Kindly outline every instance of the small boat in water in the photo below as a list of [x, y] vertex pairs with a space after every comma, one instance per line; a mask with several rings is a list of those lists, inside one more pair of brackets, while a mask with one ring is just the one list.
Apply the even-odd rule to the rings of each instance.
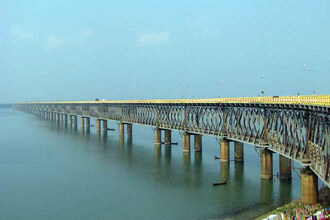
[[219, 185], [223, 185], [227, 183], [227, 180], [222, 181], [224, 182], [213, 182], [212, 185], [215, 186]]

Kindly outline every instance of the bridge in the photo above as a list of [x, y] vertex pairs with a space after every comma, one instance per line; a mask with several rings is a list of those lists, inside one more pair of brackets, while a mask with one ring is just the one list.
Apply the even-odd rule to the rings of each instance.
[[[108, 130], [107, 125], [108, 120], [118, 121], [119, 127], [119, 135], [124, 137], [126, 128], [126, 136], [132, 136], [132, 125], [137, 124], [154, 127], [155, 145], [171, 145], [171, 131], [176, 130], [182, 132], [183, 144], [182, 148], [184, 153], [189, 153], [191, 149], [191, 137], [194, 136], [194, 151], [202, 152], [202, 135], [217, 136], [220, 140], [220, 163], [228, 163], [230, 157], [229, 152], [229, 142], [234, 142], [235, 161], [239, 162], [244, 160], [244, 143], [253, 145], [260, 150], [261, 174], [261, 179], [273, 179], [273, 153], [279, 153], [280, 179], [290, 179], [292, 174], [291, 160], [297, 161], [305, 167], [301, 171], [301, 200], [307, 204], [313, 204], [317, 202], [318, 186], [318, 177], [329, 187], [330, 185], [329, 139], [330, 129], [330, 95], [312, 95], [310, 96], [286, 96], [234, 98], [190, 99], [161, 100], [87, 101], [63, 102], [37, 102], [15, 103], [14, 107], [19, 110], [35, 114], [49, 120], [57, 121], [61, 124], [76, 128], [79, 120], [82, 131], [90, 132], [90, 118], [95, 118], [97, 135], [106, 135]], [[164, 142], [162, 142], [162, 131], [164, 131]]]

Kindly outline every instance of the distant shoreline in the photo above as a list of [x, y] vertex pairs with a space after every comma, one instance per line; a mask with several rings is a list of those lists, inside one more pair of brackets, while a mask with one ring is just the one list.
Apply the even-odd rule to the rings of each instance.
[[0, 108], [12, 108], [12, 104], [0, 104]]

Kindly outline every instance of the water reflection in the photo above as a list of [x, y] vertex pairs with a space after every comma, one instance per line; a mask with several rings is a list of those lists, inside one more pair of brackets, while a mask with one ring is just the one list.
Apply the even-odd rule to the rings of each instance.
[[[279, 192], [279, 201], [291, 201], [292, 197], [291, 182], [281, 181], [276, 182], [265, 180], [259, 180], [259, 169], [257, 177], [252, 175], [256, 171], [249, 169], [244, 170], [244, 163], [220, 163], [220, 173], [218, 163], [208, 159], [209, 155], [207, 151], [204, 153], [198, 152], [183, 153], [170, 145], [155, 145], [153, 153], [151, 146], [134, 144], [131, 137], [118, 136], [110, 137], [93, 133], [89, 134], [62, 126], [56, 123], [52, 123], [50, 127], [52, 131], [59, 132], [63, 132], [78, 138], [74, 141], [84, 140], [85, 145], [94, 146], [97, 142], [97, 149], [89, 148], [95, 152], [98, 157], [104, 159], [102, 162], [110, 164], [107, 166], [102, 166], [104, 170], [117, 168], [125, 171], [125, 176], [131, 176], [130, 182], [137, 181], [137, 185], [142, 182], [151, 188], [155, 186], [159, 190], [164, 188], [175, 191], [179, 188], [183, 190], [187, 195], [192, 192], [196, 192], [200, 194], [206, 202], [210, 202], [217, 207], [215, 212], [220, 213], [237, 203], [241, 205], [236, 211], [245, 212], [250, 210], [254, 210], [254, 206], [263, 207], [269, 207], [279, 202], [273, 198], [274, 191]], [[212, 187], [212, 182], [222, 181], [231, 179], [226, 186]], [[223, 200], [228, 197], [228, 204], [223, 205]], [[93, 153], [90, 151], [88, 156], [93, 157]], [[120, 184], [127, 184], [126, 179]], [[214, 196], [213, 200], [205, 198]], [[236, 201], [240, 197], [243, 201]], [[251, 193], [251, 188], [256, 191]], [[235, 210], [229, 210], [233, 214]], [[181, 195], [180, 199], [185, 196]]]
[[185, 185], [190, 185], [191, 181], [191, 171], [190, 167], [191, 157], [190, 152], [184, 152], [183, 155], [183, 178], [184, 178], [183, 180]]
[[127, 137], [126, 142], [126, 154], [130, 163], [132, 162], [133, 154], [132, 139], [132, 137]]
[[154, 146], [155, 152], [155, 158], [158, 163], [161, 157], [161, 145], [159, 144], [155, 144], [155, 148]]
[[165, 145], [164, 149], [165, 147], [165, 157], [167, 161], [168, 159], [168, 162], [171, 158], [171, 156], [172, 146], [170, 145]]
[[201, 168], [202, 158], [202, 153], [200, 152], [195, 152], [194, 155], [194, 160], [195, 168]]
[[[108, 137], [106, 136], [97, 136], [97, 141], [99, 146], [105, 147], [107, 144]], [[88, 136], [88, 134], [85, 135]]]
[[127, 146], [132, 147], [132, 143], [133, 139], [132, 141], [132, 136], [127, 137], [127, 141], [126, 139], [127, 143]]
[[244, 183], [244, 164], [240, 162], [235, 162], [235, 167], [234, 171], [235, 181], [241, 184], [242, 186]]
[[201, 186], [203, 182], [203, 180], [202, 175], [203, 177], [202, 170], [202, 153], [200, 152], [195, 152], [194, 155], [194, 168], [195, 172], [194, 173], [195, 177], [194, 180], [194, 184], [197, 186]]
[[273, 202], [273, 181], [271, 180], [267, 180], [261, 179], [260, 190], [261, 193], [260, 198], [260, 203], [264, 205], [272, 204]]
[[220, 181], [223, 181], [228, 180], [229, 175], [229, 171], [230, 163], [220, 163]]
[[292, 182], [290, 181], [279, 181], [280, 187], [279, 191], [280, 190], [279, 194], [281, 203], [286, 203], [292, 201]]
[[124, 144], [124, 136], [119, 136], [119, 147], [122, 148]]
[[244, 174], [244, 163], [240, 162], [235, 162], [234, 171], [234, 177], [235, 187], [236, 189], [234, 193], [236, 194], [234, 195], [240, 196], [244, 198], [246, 196], [243, 196], [246, 189]]

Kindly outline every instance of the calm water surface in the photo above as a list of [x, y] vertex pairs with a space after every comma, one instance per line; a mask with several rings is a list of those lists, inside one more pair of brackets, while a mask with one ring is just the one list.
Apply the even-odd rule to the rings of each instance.
[[[203, 153], [182, 154], [181, 136], [175, 130], [172, 134], [173, 142], [179, 142], [178, 146], [156, 148], [153, 144], [153, 130], [149, 127], [133, 125], [133, 139], [119, 139], [116, 122], [110, 122], [109, 127], [117, 129], [113, 132], [109, 132], [107, 138], [98, 138], [92, 126], [90, 135], [82, 134], [79, 129], [73, 130], [29, 114], [10, 109], [0, 109], [0, 219], [166, 219], [251, 219], [284, 203], [300, 197], [300, 179], [293, 171], [293, 182], [282, 182], [275, 178], [273, 181], [261, 181], [260, 176], [260, 159], [253, 146], [245, 145], [245, 164], [232, 162], [221, 166], [219, 160], [214, 160], [214, 155], [219, 155], [219, 145], [214, 137], [203, 137]], [[213, 187], [211, 183], [225, 178], [229, 179], [227, 185]], [[278, 173], [278, 155], [274, 154], [274, 174]]]

